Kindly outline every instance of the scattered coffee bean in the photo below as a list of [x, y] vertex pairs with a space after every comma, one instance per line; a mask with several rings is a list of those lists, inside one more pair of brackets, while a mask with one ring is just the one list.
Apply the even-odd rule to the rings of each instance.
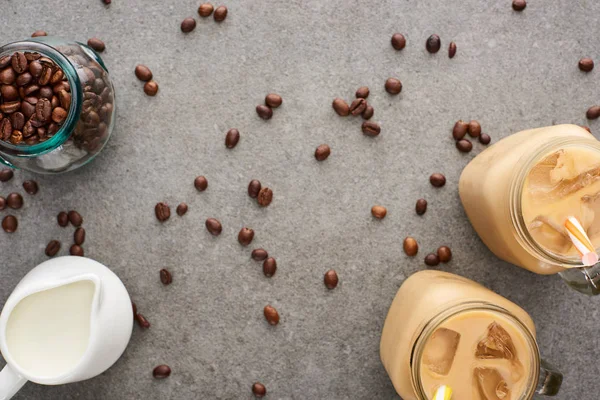
[[155, 209], [155, 213], [156, 217], [160, 222], [164, 222], [168, 220], [170, 217], [170, 208], [167, 204], [163, 202], [160, 202], [156, 204]]
[[435, 34], [433, 34], [427, 39], [426, 44], [426, 49], [428, 52], [433, 54], [438, 52], [440, 50], [441, 46], [441, 40], [439, 36]]
[[182, 216], [187, 213], [188, 209], [188, 205], [185, 203], [181, 203], [177, 206], [176, 213], [180, 216]]
[[70, 247], [69, 251], [70, 255], [75, 256], [79, 256], [83, 257], [84, 255], [84, 251], [82, 247], [76, 244], [74, 244]]
[[216, 22], [221, 22], [225, 20], [227, 16], [228, 12], [228, 8], [224, 6], [220, 6], [215, 9], [213, 17]]
[[164, 379], [170, 376], [171, 372], [171, 370], [169, 366], [165, 365], [160, 365], [156, 367], [155, 367], [153, 371], [153, 377], [157, 379]]
[[73, 226], [77, 227], [81, 226], [83, 222], [83, 218], [82, 217], [77, 211], [72, 210], [68, 212], [68, 217], [69, 221]]
[[354, 100], [351, 104], [349, 109], [351, 114], [355, 116], [359, 115], [366, 109], [367, 103], [364, 98], [359, 98]]
[[196, 22], [194, 18], [188, 17], [183, 20], [180, 27], [182, 32], [187, 33], [192, 32], [196, 27]]
[[369, 121], [363, 121], [361, 128], [364, 135], [373, 137], [379, 135], [381, 130], [380, 126], [377, 123]]
[[2, 222], [2, 226], [3, 230], [7, 233], [13, 233], [17, 230], [18, 226], [18, 221], [16, 217], [12, 215], [8, 215], [3, 218]]
[[150, 328], [150, 324], [149, 322], [142, 314], [138, 313], [135, 316], [135, 318], [138, 324], [141, 328], [146, 329]]
[[471, 141], [470, 141], [467, 139], [462, 139], [456, 142], [456, 148], [460, 151], [466, 153], [471, 151], [473, 146], [472, 145]]
[[88, 40], [87, 45], [91, 48], [97, 52], [103, 52], [105, 49], [105, 43], [101, 40], [98, 38], [92, 38]]
[[260, 398], [264, 397], [265, 396], [267, 392], [266, 387], [261, 383], [257, 382], [255, 383], [254, 383], [252, 387], [252, 391], [255, 397]]
[[463, 139], [467, 132], [468, 128], [469, 125], [465, 122], [461, 120], [459, 120], [454, 124], [452, 135], [455, 140], [459, 140]]
[[330, 147], [326, 144], [322, 144], [317, 147], [314, 155], [317, 161], [322, 161], [326, 160], [329, 156], [331, 152], [331, 151]]
[[395, 78], [388, 78], [385, 83], [385, 89], [389, 94], [396, 95], [400, 93], [402, 89], [402, 85], [401, 81]]
[[449, 47], [448, 54], [450, 59], [451, 59], [456, 55], [457, 47], [455, 42], [450, 42]]
[[277, 311], [274, 307], [268, 305], [264, 307], [264, 315], [267, 321], [270, 325], [276, 325], [279, 323], [280, 317]]
[[277, 265], [276, 260], [272, 257], [270, 257], [263, 261], [263, 274], [267, 277], [271, 277], [275, 274], [277, 269]]
[[149, 81], [152, 79], [153, 75], [151, 71], [147, 66], [140, 64], [138, 64], [135, 69], [135, 74], [138, 79], [142, 81]]
[[253, 229], [245, 227], [240, 230], [240, 231], [238, 235], [238, 242], [243, 246], [248, 246], [252, 241], [254, 237], [254, 233]]
[[10, 193], [7, 197], [6, 199], [8, 207], [12, 208], [13, 209], [20, 209], [23, 205], [23, 198], [20, 194], [16, 193]]
[[440, 261], [440, 260], [437, 254], [435, 254], [431, 253], [427, 255], [424, 260], [425, 264], [429, 266], [435, 266], [439, 265]]
[[30, 36], [32, 37], [36, 37], [47, 36], [47, 33], [45, 31], [41, 30], [37, 30]]
[[442, 263], [446, 263], [450, 261], [452, 257], [452, 253], [449, 247], [445, 246], [440, 246], [437, 251], [437, 255]]
[[266, 187], [263, 187], [259, 192], [257, 199], [259, 205], [263, 207], [267, 207], [272, 202], [273, 196], [273, 192], [270, 188]]
[[273, 114], [273, 113], [272, 109], [268, 106], [264, 105], [260, 105], [256, 106], [256, 111], [259, 117], [264, 120], [268, 120], [272, 118]]
[[585, 72], [589, 72], [593, 70], [594, 66], [594, 61], [590, 58], [581, 58], [579, 61], [578, 65], [580, 70]]
[[467, 129], [468, 134], [472, 137], [478, 137], [481, 133], [481, 126], [478, 121], [475, 120], [471, 120], [468, 125], [468, 131]]
[[265, 98], [265, 104], [270, 107], [273, 108], [278, 108], [282, 103], [282, 97], [277, 94], [271, 93], [272, 94], [268, 94]]
[[207, 17], [211, 15], [214, 9], [213, 5], [209, 3], [204, 3], [200, 5], [198, 9], [198, 14], [202, 17]]
[[596, 119], [600, 117], [600, 106], [592, 106], [587, 110], [586, 115], [587, 119]]
[[252, 259], [256, 261], [263, 261], [268, 258], [268, 254], [267, 251], [261, 248], [257, 248], [259, 249], [254, 249], [251, 254]]
[[523, 11], [526, 7], [526, 1], [524, 0], [513, 0], [512, 6], [515, 11]]
[[417, 200], [415, 208], [417, 215], [422, 215], [426, 212], [428, 203], [427, 202], [426, 200], [421, 198]]
[[248, 186], [248, 195], [252, 198], [257, 198], [261, 189], [261, 185], [260, 181], [256, 180], [251, 180]]
[[151, 81], [146, 82], [143, 89], [146, 95], [151, 96], [156, 96], [157, 93], [159, 89], [157, 82], [151, 80]]
[[106, 5], [110, 5], [112, 1], [113, 0], [103, 0], [103, 3]]
[[488, 145], [491, 141], [491, 137], [487, 134], [485, 133], [481, 133], [479, 137], [479, 142], [484, 145]]
[[205, 223], [206, 228], [208, 232], [214, 236], [218, 236], [221, 234], [222, 230], [222, 226], [220, 222], [217, 219], [213, 218], [208, 218]]
[[377, 205], [376, 205], [372, 207], [371, 212], [372, 216], [378, 219], [384, 219], [387, 213], [387, 209], [385, 207]]
[[350, 112], [350, 108], [349, 106], [343, 99], [339, 98], [335, 98], [332, 104], [332, 106], [336, 113], [341, 116], [348, 116]]
[[406, 237], [404, 240], [403, 245], [403, 249], [406, 254], [411, 257], [415, 256], [418, 252], [418, 244], [416, 240], [414, 238], [410, 237]]
[[237, 144], [239, 142], [240, 136], [238, 129], [232, 128], [226, 134], [225, 142], [225, 146], [230, 149], [234, 148]]
[[406, 42], [405, 36], [399, 33], [394, 33], [391, 39], [391, 43], [394, 49], [399, 51], [400, 50], [404, 49]]
[[6, 207], [6, 199], [4, 197], [0, 196], [0, 211], [4, 210]]
[[367, 99], [370, 93], [369, 88], [365, 86], [363, 86], [358, 88], [355, 94], [356, 96], [356, 98], [362, 98]]
[[207, 179], [203, 176], [199, 176], [195, 178], [194, 183], [195, 188], [199, 191], [204, 191], [207, 189], [208, 183]]
[[63, 211], [57, 215], [57, 219], [58, 225], [62, 227], [66, 227], [67, 226], [69, 222], [69, 218], [67, 213]]
[[[5, 168], [0, 170], [0, 182], [6, 182], [13, 178], [14, 174], [13, 170], [8, 168]], [[1, 136], [1, 131], [0, 134]]]
[[430, 183], [435, 187], [439, 187], [437, 188], [444, 186], [446, 182], [446, 179], [444, 175], [439, 173], [435, 173], [430, 176]]
[[364, 120], [368, 120], [371, 119], [374, 114], [374, 109], [371, 105], [367, 104], [367, 106], [361, 115]]
[[86, 232], [84, 228], [80, 227], [79, 227], [75, 230], [74, 235], [74, 243], [77, 245], [82, 245], [85, 241], [86, 236]]
[[166, 269], [161, 269], [159, 274], [161, 282], [165, 285], [168, 285], [172, 283], [172, 276], [170, 272]]
[[47, 245], [45, 252], [46, 256], [51, 257], [55, 256], [59, 251], [61, 247], [61, 243], [57, 240], [51, 240]]
[[327, 288], [331, 290], [337, 287], [339, 279], [337, 274], [335, 270], [332, 269], [327, 271], [324, 275], [324, 283]]

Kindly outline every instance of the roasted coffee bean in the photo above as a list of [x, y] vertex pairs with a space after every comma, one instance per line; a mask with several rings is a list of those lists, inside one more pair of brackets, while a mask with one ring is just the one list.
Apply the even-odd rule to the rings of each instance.
[[478, 137], [481, 133], [481, 126], [478, 121], [474, 120], [471, 120], [468, 125], [468, 134], [472, 137]]
[[524, 0], [513, 0], [512, 6], [515, 11], [523, 11], [526, 7], [526, 1]]
[[0, 196], [0, 211], [4, 210], [6, 207], [6, 199], [4, 197]]
[[149, 81], [152, 79], [153, 75], [151, 71], [147, 66], [140, 64], [138, 64], [135, 69], [135, 74], [138, 79], [142, 81]]
[[363, 121], [361, 128], [364, 135], [373, 137], [379, 135], [381, 130], [380, 126], [377, 123], [369, 121]]
[[112, 1], [113, 0], [102, 0], [105, 5], [110, 5]]
[[69, 222], [69, 218], [67, 213], [63, 211], [57, 215], [57, 219], [58, 225], [62, 227], [66, 227], [67, 226]]
[[332, 106], [336, 113], [341, 116], [348, 116], [350, 112], [350, 108], [346, 102], [342, 99], [338, 98], [335, 98], [332, 104]]
[[596, 119], [600, 117], [600, 106], [592, 106], [587, 110], [586, 115], [587, 119]]
[[26, 193], [30, 194], [31, 195], [35, 195], [38, 191], [38, 185], [36, 181], [31, 180], [27, 180], [23, 182], [23, 187]]
[[440, 246], [437, 251], [437, 255], [439, 259], [442, 263], [446, 263], [450, 261], [452, 257], [452, 253], [449, 247], [445, 246]]
[[10, 193], [7, 197], [6, 199], [8, 207], [12, 208], [13, 209], [18, 209], [22, 208], [23, 204], [23, 198], [20, 194], [16, 193]]
[[324, 275], [324, 283], [327, 288], [331, 290], [337, 287], [339, 280], [338, 276], [335, 270], [332, 269], [327, 271]]
[[204, 191], [207, 189], [208, 183], [207, 179], [203, 176], [199, 176], [195, 178], [194, 183], [195, 188], [199, 191]]
[[168, 285], [172, 283], [172, 276], [170, 272], [166, 269], [161, 269], [159, 274], [161, 282], [165, 285]]
[[387, 213], [387, 209], [385, 207], [377, 205], [376, 205], [371, 208], [371, 212], [372, 216], [378, 219], [384, 219]]
[[451, 59], [456, 55], [457, 47], [455, 42], [450, 42], [449, 47], [448, 54]]
[[460, 151], [466, 153], [471, 151], [473, 146], [471, 142], [467, 139], [462, 139], [456, 142], [456, 148]]
[[10, 101], [14, 101], [18, 99], [19, 97], [19, 93], [16, 87], [12, 85], [2, 85], [0, 88], [0, 93], [2, 98], [5, 102]]
[[314, 155], [317, 161], [322, 161], [326, 160], [329, 156], [331, 152], [331, 151], [330, 147], [326, 144], [322, 144], [317, 147], [315, 151]]
[[87, 45], [97, 52], [103, 52], [105, 49], [105, 43], [101, 40], [98, 38], [92, 38], [87, 41]]
[[37, 136], [31, 136], [25, 140], [25, 144], [30, 145], [35, 145], [39, 143], [40, 143], [40, 138]]
[[271, 277], [275, 274], [277, 269], [277, 265], [276, 260], [272, 257], [268, 257], [263, 263], [263, 274], [267, 277]]
[[29, 62], [40, 59], [42, 56], [41, 54], [33, 52], [25, 52], [24, 54], [26, 58]]
[[19, 86], [25, 86], [32, 82], [33, 77], [30, 72], [25, 72], [21, 74], [16, 78], [16, 85]]
[[15, 72], [19, 74], [23, 73], [24, 72], [28, 69], [28, 62], [24, 54], [20, 52], [16, 52], [12, 55], [11, 60], [11, 65]]
[[163, 222], [167, 221], [170, 217], [170, 210], [169, 206], [165, 203], [164, 202], [160, 202], [156, 204], [155, 209], [155, 215], [157, 219], [161, 222]]
[[80, 227], [83, 223], [83, 219], [81, 215], [76, 211], [72, 210], [68, 212], [68, 217], [69, 221], [72, 225], [76, 227]]
[[22, 132], [17, 130], [13, 130], [13, 131], [10, 138], [10, 142], [13, 144], [20, 144], [23, 140], [23, 134]]
[[211, 15], [214, 9], [213, 5], [209, 3], [204, 3], [200, 5], [198, 9], [198, 14], [202, 17], [207, 17]]
[[196, 27], [196, 22], [194, 18], [188, 17], [183, 20], [180, 27], [182, 32], [187, 33], [192, 32]]
[[52, 73], [53, 71], [51, 67], [47, 66], [43, 66], [42, 72], [38, 79], [38, 84], [44, 86], [42, 85], [47, 85], [50, 81], [52, 77]]
[[[479, 142], [484, 145], [486, 145], [490, 143], [491, 142], [491, 138], [488, 134], [484, 133], [481, 133], [479, 137]], [[589, 131], [589, 128], [588, 129]], [[591, 131], [590, 132], [591, 134]]]
[[85, 242], [86, 232], [84, 228], [80, 227], [79, 227], [75, 230], [74, 235], [74, 243], [77, 245], [81, 245]]
[[65, 110], [69, 110], [71, 102], [71, 94], [69, 93], [65, 90], [62, 90], [58, 92], [58, 97], [61, 107]]
[[7, 55], [0, 57], [0, 69], [2, 69], [8, 66], [11, 62], [11, 56]]
[[24, 89], [24, 94], [28, 102], [35, 105], [38, 101], [40, 96], [39, 94], [36, 96], [29, 96], [31, 95], [39, 90], [40, 88], [38, 85], [33, 84], [26, 86]]
[[38, 121], [49, 121], [52, 116], [52, 109], [50, 100], [49, 100], [45, 98], [40, 98], [37, 103], [36, 106], [36, 113], [35, 115]]
[[248, 195], [252, 198], [257, 198], [259, 193], [261, 189], [261, 185], [260, 181], [256, 180], [253, 180], [249, 183], [248, 188]]
[[459, 140], [463, 139], [467, 132], [468, 128], [469, 125], [465, 122], [461, 120], [459, 120], [454, 125], [452, 134], [454, 139], [458, 141]]
[[70, 255], [74, 256], [78, 256], [83, 257], [84, 255], [84, 251], [82, 247], [76, 244], [74, 244], [70, 247], [69, 251]]
[[225, 20], [227, 16], [228, 11], [227, 7], [223, 6], [220, 6], [215, 9], [213, 17], [216, 22], [221, 22]]
[[45, 31], [41, 30], [38, 30], [34, 32], [31, 36], [32, 37], [48, 36], [47, 35], [47, 33]]
[[9, 85], [14, 83], [16, 78], [16, 74], [14, 70], [10, 67], [8, 67], [0, 71], [0, 83]]
[[365, 86], [363, 86], [358, 88], [355, 94], [356, 98], [362, 98], [367, 99], [370, 93], [369, 88]]
[[589, 72], [593, 70], [594, 66], [594, 61], [590, 58], [581, 58], [579, 61], [578, 65], [580, 70], [585, 72]]
[[43, 68], [42, 64], [38, 61], [37, 60], [30, 63], [29, 64], [29, 71], [33, 77], [37, 78], [42, 74]]
[[64, 77], [64, 74], [62, 70], [58, 69], [53, 73], [51, 78], [50, 80], [50, 84], [54, 85], [62, 81]]
[[57, 107], [53, 109], [52, 114], [52, 120], [58, 124], [62, 124], [65, 120], [68, 114], [66, 110], [61, 107]]
[[282, 97], [277, 94], [271, 93], [272, 94], [268, 94], [265, 98], [265, 104], [270, 107], [273, 108], [278, 108], [282, 103]]
[[399, 33], [394, 33], [391, 39], [391, 43], [394, 49], [397, 50], [401, 50], [405, 48], [406, 42], [405, 36]]
[[427, 255], [426, 256], [424, 260], [425, 264], [429, 266], [435, 266], [439, 265], [440, 261], [440, 260], [437, 254], [431, 253]]
[[135, 316], [135, 318], [139, 326], [144, 329], [148, 329], [151, 326], [149, 322], [142, 314], [138, 313]]
[[268, 258], [268, 254], [267, 251], [261, 248], [257, 248], [259, 249], [254, 249], [251, 254], [252, 259], [256, 261], [263, 261]]
[[254, 237], [254, 231], [250, 228], [245, 227], [240, 230], [240, 231], [238, 235], [238, 242], [243, 246], [248, 246], [252, 241]]
[[428, 203], [427, 202], [426, 200], [421, 198], [417, 200], [415, 208], [417, 215], [422, 215], [426, 212]]
[[138, 314], [137, 309], [136, 303], [132, 302], [132, 306], [133, 318], [135, 321], [135, 316]]
[[[26, 127], [25, 124], [25, 116], [22, 114], [18, 112], [15, 113], [11, 115], [11, 117], [16, 116], [14, 115], [20, 115], [20, 117], [15, 117], [13, 122], [12, 120], [12, 122], [15, 129], [20, 129], [23, 133], [23, 137], [28, 137], [34, 134], [35, 132], [35, 128], [29, 123]], [[44, 128], [39, 128], [42, 129]]]
[[158, 93], [159, 88], [158, 84], [154, 81], [149, 81], [144, 84], [144, 91], [146, 95], [150, 96], [154, 96]]
[[433, 173], [430, 177], [430, 183], [435, 187], [441, 187], [445, 185], [446, 181], [446, 179], [444, 175], [440, 173]]
[[21, 102], [21, 111], [26, 119], [28, 119], [33, 115], [35, 114], [35, 106], [26, 101], [22, 101], [24, 102]]
[[10, 118], [3, 118], [0, 122], [0, 135], [3, 140], [9, 140], [10, 136], [12, 133], [12, 125], [9, 119]]
[[272, 109], [268, 106], [264, 105], [260, 105], [256, 106], [256, 111], [259, 117], [264, 120], [268, 120], [272, 118], [273, 113]]
[[171, 370], [169, 366], [165, 365], [160, 365], [156, 367], [155, 367], [153, 371], [153, 377], [157, 379], [164, 379], [170, 376], [171, 372]]
[[268, 305], [264, 307], [264, 314], [265, 318], [270, 325], [276, 325], [279, 323], [280, 317], [277, 311], [274, 307]]
[[182, 216], [187, 213], [188, 209], [188, 205], [185, 203], [181, 203], [177, 206], [176, 211], [179, 216]]
[[253, 384], [252, 388], [252, 392], [256, 398], [261, 398], [265, 396], [267, 392], [266, 387], [261, 383], [257, 382]]
[[360, 115], [366, 109], [367, 103], [364, 98], [356, 98], [351, 104], [349, 109], [351, 114], [354, 116]]
[[2, 226], [3, 230], [7, 233], [13, 233], [17, 230], [18, 226], [18, 221], [16, 217], [12, 215], [8, 215], [3, 218], [2, 222]]
[[396, 95], [400, 93], [402, 89], [402, 85], [401, 81], [395, 78], [388, 78], [386, 82], [385, 83], [385, 89], [389, 94]]
[[4, 112], [6, 114], [10, 114], [16, 112], [20, 109], [21, 103], [20, 101], [14, 101], [10, 102], [6, 102], [1, 105], [0, 106], [0, 111]]
[[439, 36], [435, 34], [433, 34], [427, 39], [426, 44], [426, 49], [428, 52], [433, 54], [438, 52], [440, 50], [441, 46], [441, 40]]
[[62, 81], [58, 83], [53, 85], [52, 88], [53, 92], [57, 95], [60, 91], [64, 90], [68, 92], [70, 91], [70, 86], [68, 82], [69, 81]]
[[54, 123], [50, 123], [48, 126], [47, 131], [48, 135], [54, 135], [59, 129], [58, 125]]
[[225, 142], [225, 146], [230, 149], [234, 148], [237, 144], [239, 142], [240, 136], [238, 129], [232, 128], [226, 134]]
[[214, 236], [218, 236], [221, 234], [222, 230], [222, 226], [220, 222], [217, 219], [213, 218], [208, 218], [205, 223], [206, 228], [208, 232]]
[[14, 175], [13, 169], [5, 168], [4, 169], [0, 169], [0, 182], [6, 182], [12, 179]]
[[56, 255], [60, 249], [61, 247], [61, 243], [57, 240], [51, 240], [47, 245], [46, 250], [45, 248], [45, 253], [48, 257], [52, 257]]
[[374, 114], [374, 109], [371, 105], [367, 104], [367, 106], [361, 115], [364, 120], [368, 120], [371, 119]]
[[266, 187], [263, 187], [259, 192], [258, 196], [257, 197], [258, 204], [263, 207], [265, 207], [269, 206], [272, 201], [273, 197], [273, 192], [270, 188]]

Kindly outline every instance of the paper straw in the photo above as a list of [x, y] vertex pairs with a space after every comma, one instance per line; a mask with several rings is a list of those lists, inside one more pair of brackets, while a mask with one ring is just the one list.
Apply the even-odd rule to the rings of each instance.
[[452, 396], [452, 390], [449, 386], [445, 385], [441, 385], [437, 390], [435, 394], [435, 396], [433, 400], [451, 400]]
[[590, 266], [594, 265], [599, 261], [599, 257], [591, 241], [577, 218], [572, 216], [567, 218], [564, 224], [566, 230], [573, 244], [581, 256], [582, 262], [584, 266]]

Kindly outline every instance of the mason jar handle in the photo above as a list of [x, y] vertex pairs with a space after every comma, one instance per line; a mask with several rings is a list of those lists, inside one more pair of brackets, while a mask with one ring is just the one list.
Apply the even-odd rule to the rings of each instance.
[[536, 389], [536, 393], [541, 395], [548, 396], [553, 396], [557, 394], [559, 390], [562, 383], [563, 377], [562, 373], [549, 363], [542, 359], [540, 363], [540, 373]]

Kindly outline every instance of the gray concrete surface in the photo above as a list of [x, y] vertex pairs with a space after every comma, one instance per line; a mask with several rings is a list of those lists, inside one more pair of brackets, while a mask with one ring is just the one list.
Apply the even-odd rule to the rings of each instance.
[[[145, 332], [136, 327], [130, 346], [118, 363], [99, 378], [56, 388], [28, 383], [15, 399], [251, 399], [250, 386], [257, 379], [267, 385], [270, 399], [389, 399], [398, 398], [379, 360], [378, 345], [384, 317], [395, 292], [408, 275], [424, 268], [422, 256], [444, 243], [452, 247], [455, 259], [440, 268], [472, 278], [523, 306], [536, 320], [541, 353], [564, 371], [565, 381], [559, 399], [598, 399], [598, 298], [589, 298], [570, 290], [557, 276], [537, 276], [497, 260], [480, 241], [465, 217], [456, 191], [462, 167], [481, 150], [480, 144], [468, 155], [457, 153], [449, 134], [455, 119], [478, 119], [494, 141], [522, 129], [560, 123], [587, 124], [585, 110], [599, 101], [598, 68], [587, 76], [576, 68], [579, 57], [590, 56], [600, 63], [600, 1], [531, 0], [523, 13], [513, 12], [510, 0], [333, 1], [228, 1], [229, 15], [223, 24], [203, 18], [193, 33], [183, 35], [178, 28], [182, 19], [195, 14], [200, 1], [116, 0], [107, 8], [99, 1], [2, 1], [1, 41], [21, 40], [37, 29], [82, 41], [96, 35], [106, 42], [105, 58], [118, 93], [118, 124], [108, 147], [93, 163], [74, 173], [53, 177], [37, 177], [41, 190], [35, 198], [26, 194], [18, 232], [10, 236], [0, 231], [0, 303], [28, 270], [45, 260], [44, 247], [51, 238], [63, 241], [63, 255], [71, 242], [72, 229], [58, 228], [54, 218], [60, 210], [77, 209], [83, 214], [88, 235], [85, 254], [110, 266], [122, 279], [153, 327]], [[336, 95], [350, 100], [359, 85], [371, 87], [370, 101], [383, 132], [376, 140], [362, 136], [359, 119], [337, 117], [329, 105]], [[259, 266], [235, 240], [242, 225], [256, 229], [255, 246], [264, 246], [278, 261], [279, 270], [273, 279], [265, 279]], [[275, 190], [272, 206], [262, 210], [246, 194], [247, 183], [254, 177]], [[132, 71], [137, 63], [149, 65], [161, 87], [155, 99], [145, 96]], [[157, 201], [189, 203], [189, 213], [159, 225], [152, 210]], [[253, 109], [271, 91], [281, 94], [285, 102], [268, 123], [259, 119]], [[415, 235], [422, 248], [419, 258], [409, 259], [402, 252], [402, 238]], [[282, 314], [279, 327], [266, 325], [261, 309], [270, 302]], [[438, 55], [427, 54], [423, 42], [432, 32], [440, 35], [444, 44]], [[340, 286], [332, 291], [325, 290], [321, 276], [331, 267], [339, 272]], [[241, 143], [232, 151], [224, 147], [224, 133], [233, 126], [241, 131]], [[220, 218], [224, 227], [221, 237], [211, 237], [203, 227], [206, 217]], [[391, 75], [403, 81], [402, 95], [391, 98], [382, 87]], [[168, 363], [174, 371], [168, 380], [154, 381], [150, 371], [158, 363]], [[313, 159], [314, 148], [323, 142], [332, 146], [332, 156], [321, 164]], [[1, 195], [20, 189], [22, 180], [33, 176], [19, 171], [14, 180], [0, 186]], [[427, 176], [437, 171], [445, 173], [449, 182], [442, 190], [430, 187]], [[407, 35], [406, 50], [396, 53], [388, 42], [395, 31]], [[369, 207], [377, 203], [389, 208], [385, 221], [372, 220]], [[429, 210], [422, 218], [414, 214], [414, 203], [419, 196], [429, 199]], [[200, 173], [208, 177], [209, 187], [205, 193], [196, 192], [191, 182]], [[162, 267], [174, 273], [174, 284], [164, 288], [157, 277]], [[451, 39], [458, 44], [457, 56], [449, 61], [446, 48]], [[600, 131], [600, 122], [590, 122], [593, 131]]]

